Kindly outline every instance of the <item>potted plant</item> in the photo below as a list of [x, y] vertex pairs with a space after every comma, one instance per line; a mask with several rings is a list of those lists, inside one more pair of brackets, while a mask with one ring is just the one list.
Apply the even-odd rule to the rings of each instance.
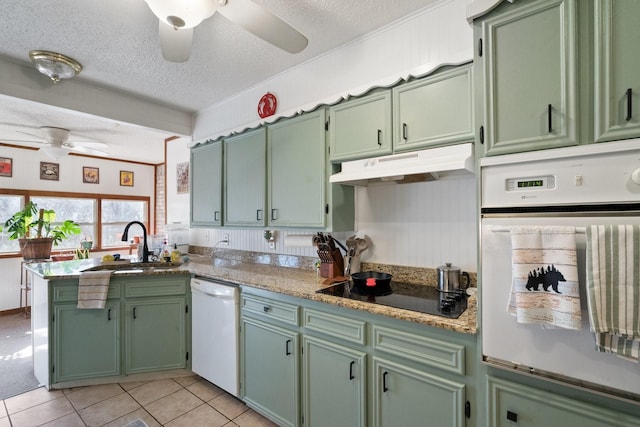
[[71, 220], [66, 220], [60, 224], [54, 226], [56, 215], [53, 210], [39, 209], [37, 205], [30, 200], [21, 211], [17, 212], [5, 222], [4, 226], [0, 231], [5, 231], [9, 234], [8, 238], [12, 240], [18, 239], [22, 255], [25, 260], [46, 259], [50, 257], [52, 246], [56, 246], [63, 240], [69, 236], [81, 233], [81, 228], [77, 223]]

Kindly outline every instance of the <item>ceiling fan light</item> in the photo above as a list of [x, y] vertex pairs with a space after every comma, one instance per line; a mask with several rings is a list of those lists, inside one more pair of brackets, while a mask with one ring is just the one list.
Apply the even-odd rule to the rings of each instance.
[[217, 3], [215, 0], [194, 0], [190, 1], [176, 0], [146, 0], [146, 2], [154, 14], [162, 21], [172, 26], [177, 29], [193, 28], [205, 19], [211, 16], [216, 11]]
[[68, 79], [73, 77], [79, 73], [82, 69], [82, 65], [73, 59], [63, 54], [48, 51], [36, 50], [31, 50], [29, 55], [37, 70], [51, 79], [55, 83], [62, 79]]

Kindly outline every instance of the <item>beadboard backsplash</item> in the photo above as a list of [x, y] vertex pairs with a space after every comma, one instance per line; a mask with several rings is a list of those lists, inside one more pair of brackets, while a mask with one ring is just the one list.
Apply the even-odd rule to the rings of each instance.
[[[356, 188], [356, 226], [358, 234], [367, 234], [373, 245], [362, 254], [362, 262], [432, 268], [450, 262], [466, 271], [477, 272], [477, 255], [476, 244], [478, 220], [476, 210], [475, 177], [467, 172], [445, 176], [437, 181], [406, 184], [382, 183]], [[275, 248], [271, 248], [264, 238], [262, 229], [255, 230], [222, 228], [218, 229], [190, 229], [190, 245], [312, 257], [317, 256], [313, 246], [299, 247], [285, 247], [284, 235], [301, 234], [310, 236], [313, 232], [300, 232], [280, 230], [275, 230]], [[344, 244], [347, 237], [355, 233], [345, 232], [332, 235]], [[229, 234], [229, 244], [221, 243], [225, 234]]]

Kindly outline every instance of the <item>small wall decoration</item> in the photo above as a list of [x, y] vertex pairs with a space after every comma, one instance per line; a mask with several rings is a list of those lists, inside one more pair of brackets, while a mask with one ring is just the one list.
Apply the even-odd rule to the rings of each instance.
[[270, 93], [267, 93], [263, 96], [262, 96], [258, 104], [258, 113], [261, 118], [265, 118], [271, 116], [276, 112], [277, 106], [277, 101], [276, 96]]
[[99, 169], [94, 167], [83, 167], [83, 183], [98, 184], [99, 184]]
[[0, 157], [0, 177], [12, 177], [12, 159], [10, 158]]
[[123, 186], [134, 186], [134, 172], [130, 171], [120, 171], [120, 185]]
[[59, 181], [59, 164], [57, 163], [44, 162], [40, 162], [40, 179], [45, 180], [52, 180]]
[[183, 163], [179, 163], [176, 165], [177, 193], [180, 194], [189, 193], [189, 162], [185, 162]]

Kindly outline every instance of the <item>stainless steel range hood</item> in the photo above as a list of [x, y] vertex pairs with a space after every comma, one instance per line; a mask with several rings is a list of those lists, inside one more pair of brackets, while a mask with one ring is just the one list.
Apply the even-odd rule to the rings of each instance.
[[391, 181], [401, 183], [427, 181], [431, 181], [439, 178], [440, 174], [456, 171], [466, 171], [470, 173], [474, 173], [473, 143], [465, 143], [451, 146], [441, 147], [374, 158], [343, 162], [341, 172], [335, 174], [330, 177], [330, 183], [336, 183], [365, 186], [372, 182]]

